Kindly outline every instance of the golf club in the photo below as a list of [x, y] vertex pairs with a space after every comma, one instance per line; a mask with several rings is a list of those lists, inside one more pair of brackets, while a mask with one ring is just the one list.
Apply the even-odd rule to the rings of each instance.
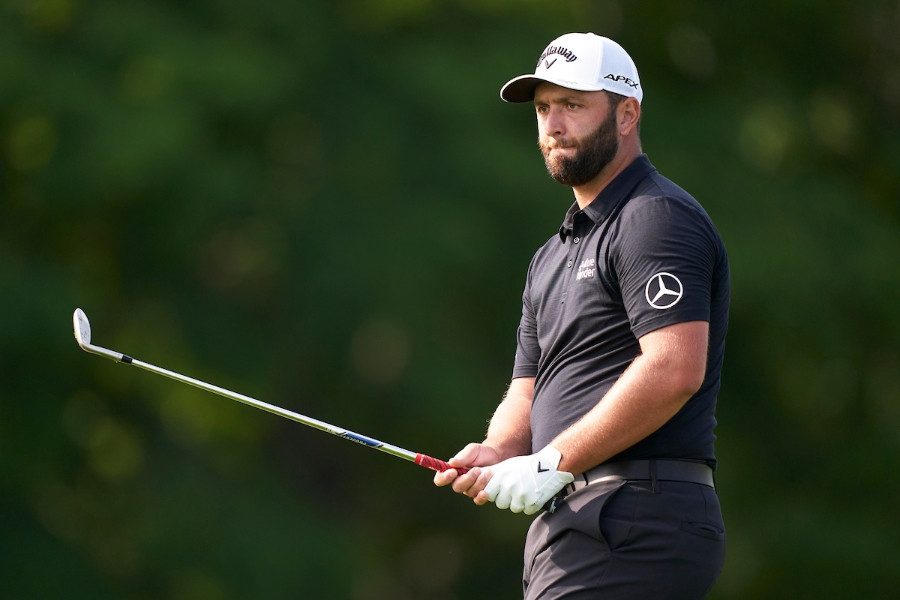
[[467, 469], [453, 467], [441, 460], [420, 453], [416, 453], [332, 425], [220, 387], [143, 362], [121, 353], [91, 344], [91, 329], [89, 321], [84, 311], [79, 308], [73, 314], [74, 335], [79, 346], [87, 352], [106, 357], [117, 362], [131, 365], [167, 377], [280, 416], [310, 427], [344, 438], [409, 461], [426, 468], [440, 472], [456, 468], [460, 474], [465, 473]]

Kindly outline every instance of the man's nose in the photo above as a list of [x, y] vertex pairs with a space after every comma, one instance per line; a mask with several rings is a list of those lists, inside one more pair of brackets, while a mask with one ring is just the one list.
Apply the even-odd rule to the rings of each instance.
[[562, 115], [562, 111], [555, 107], [551, 107], [546, 114], [543, 124], [544, 134], [550, 137], [562, 137], [565, 133], [565, 123]]

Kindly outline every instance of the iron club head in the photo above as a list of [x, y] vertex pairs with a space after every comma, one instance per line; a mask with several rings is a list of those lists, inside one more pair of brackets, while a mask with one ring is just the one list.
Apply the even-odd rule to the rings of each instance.
[[[74, 335], [78, 344], [84, 351], [95, 354], [101, 355], [116, 361], [125, 362], [125, 355], [91, 344], [91, 329], [89, 321], [84, 311], [79, 308], [74, 311], [73, 317]], [[129, 362], [132, 359], [128, 358]]]
[[79, 346], [86, 350], [91, 342], [91, 330], [89, 321], [86, 315], [82, 309], [78, 308], [74, 311], [73, 317], [74, 335]]

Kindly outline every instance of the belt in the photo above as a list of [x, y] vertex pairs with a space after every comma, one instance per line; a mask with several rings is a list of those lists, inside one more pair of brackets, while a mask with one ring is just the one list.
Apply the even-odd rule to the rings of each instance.
[[574, 482], [566, 486], [563, 491], [567, 493], [572, 493], [580, 489], [599, 482], [620, 480], [639, 481], [669, 481], [695, 483], [715, 488], [714, 474], [712, 468], [707, 463], [683, 460], [656, 459], [647, 460], [625, 460], [602, 464], [576, 476]]

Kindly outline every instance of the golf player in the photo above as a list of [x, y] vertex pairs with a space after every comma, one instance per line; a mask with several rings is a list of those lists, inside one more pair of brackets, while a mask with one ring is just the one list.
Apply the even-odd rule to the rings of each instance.
[[574, 201], [558, 229], [534, 256], [527, 270], [511, 385], [491, 418], [485, 440], [465, 446], [449, 463], [470, 470], [436, 473], [434, 482], [470, 497], [475, 503], [537, 515], [528, 531], [524, 554], [523, 589], [525, 599], [703, 598], [723, 568], [726, 534], [713, 479], [715, 411], [729, 310], [729, 268], [724, 244], [708, 215], [693, 197], [657, 171], [643, 152], [639, 135], [644, 91], [634, 61], [617, 42], [591, 33], [568, 33], [551, 42], [540, 56], [534, 73], [511, 79], [499, 93], [505, 102], [534, 103], [539, 144], [549, 175], [574, 191]]

